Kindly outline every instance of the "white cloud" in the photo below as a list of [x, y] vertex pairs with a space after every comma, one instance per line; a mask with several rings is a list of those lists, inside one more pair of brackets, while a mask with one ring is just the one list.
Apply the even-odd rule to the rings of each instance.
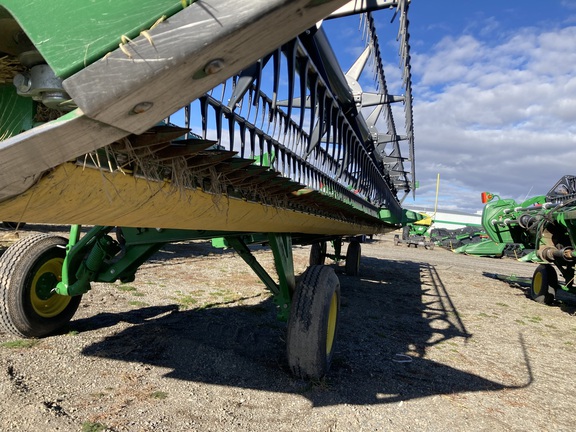
[[576, 26], [559, 29], [547, 29], [525, 28], [498, 40], [499, 34], [489, 40], [470, 34], [442, 39], [430, 52], [423, 54], [413, 49], [414, 102], [417, 178], [423, 187], [417, 191], [417, 203], [434, 201], [436, 174], [441, 173], [441, 188], [440, 207], [445, 208], [458, 208], [472, 211], [480, 208], [479, 195], [482, 190], [490, 190], [503, 196], [523, 200], [530, 189], [532, 195], [546, 193], [562, 175], [576, 173]]

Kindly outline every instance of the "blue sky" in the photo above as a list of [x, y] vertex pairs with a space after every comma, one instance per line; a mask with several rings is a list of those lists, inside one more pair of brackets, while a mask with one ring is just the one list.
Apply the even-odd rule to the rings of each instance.
[[[484, 190], [519, 201], [531, 196], [546, 193], [562, 175], [576, 174], [576, 0], [524, 1], [500, 1], [412, 0], [410, 8], [410, 37], [412, 62], [416, 159], [416, 178], [420, 184], [414, 201], [411, 195], [403, 201], [405, 206], [434, 206], [436, 178], [440, 173], [439, 208], [473, 212], [481, 209], [480, 194]], [[375, 15], [379, 20], [379, 40], [386, 64], [385, 68], [390, 89], [398, 88], [398, 60], [395, 42], [397, 27], [390, 24], [391, 11], [380, 11]], [[357, 20], [328, 32], [345, 70], [362, 46], [352, 45], [347, 35], [351, 31], [357, 31]]]

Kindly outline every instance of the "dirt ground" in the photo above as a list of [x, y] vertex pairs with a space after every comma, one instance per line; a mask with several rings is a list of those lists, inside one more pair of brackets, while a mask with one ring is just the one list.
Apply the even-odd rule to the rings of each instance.
[[[343, 268], [332, 263], [340, 279], [343, 298], [337, 348], [331, 370], [323, 382], [311, 383], [291, 377], [285, 356], [285, 324], [277, 321], [275, 308], [264, 286], [235, 252], [214, 250], [202, 241], [167, 246], [139, 270], [136, 281], [129, 284], [96, 284], [83, 298], [80, 308], [65, 333], [38, 340], [24, 341], [0, 332], [0, 431], [412, 431], [490, 430], [495, 431], [573, 431], [576, 320], [573, 307], [540, 305], [526, 298], [525, 289], [491, 277], [490, 273], [531, 277], [535, 265], [512, 260], [461, 256], [440, 248], [432, 250], [393, 245], [392, 233], [362, 245], [361, 276], [345, 276]], [[308, 261], [309, 247], [294, 247], [296, 272], [303, 272]], [[268, 267], [272, 266], [271, 252], [260, 248], [254, 254]]]

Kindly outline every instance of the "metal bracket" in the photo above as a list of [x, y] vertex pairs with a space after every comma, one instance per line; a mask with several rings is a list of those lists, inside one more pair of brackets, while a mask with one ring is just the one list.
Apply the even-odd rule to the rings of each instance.
[[278, 319], [282, 321], [287, 321], [289, 316], [291, 300], [291, 294], [295, 288], [295, 279], [293, 265], [292, 244], [292, 240], [290, 236], [285, 234], [269, 234], [268, 237], [273, 253], [279, 280], [277, 284], [257, 260], [247, 246], [243, 238], [239, 236], [227, 237], [225, 239], [228, 245], [234, 249], [240, 256], [252, 269], [271, 292], [274, 296], [274, 302], [279, 308], [278, 315]]

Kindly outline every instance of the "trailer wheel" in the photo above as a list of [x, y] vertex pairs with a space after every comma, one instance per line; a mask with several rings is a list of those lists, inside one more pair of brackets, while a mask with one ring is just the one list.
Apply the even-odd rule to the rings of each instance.
[[346, 257], [345, 270], [346, 274], [352, 276], [356, 276], [359, 274], [361, 253], [361, 244], [357, 241], [352, 241], [349, 245], [347, 251]]
[[313, 243], [311, 247], [309, 261], [309, 266], [318, 265], [324, 265], [326, 254], [327, 245], [324, 241], [322, 242]]
[[7, 331], [17, 336], [32, 337], [41, 337], [57, 331], [68, 323], [76, 311], [81, 300], [81, 296], [68, 297], [57, 294], [51, 291], [61, 278], [67, 240], [64, 238], [43, 234], [29, 236], [9, 247], [0, 258], [0, 325]]
[[537, 302], [549, 305], [553, 303], [555, 296], [548, 291], [551, 286], [554, 290], [558, 285], [558, 280], [556, 272], [553, 266], [549, 264], [540, 264], [536, 269], [532, 278], [530, 290], [531, 298]]
[[293, 300], [288, 324], [287, 343], [287, 353], [289, 366], [293, 374], [298, 377], [308, 379], [320, 379], [326, 374], [330, 366], [333, 356], [338, 323], [340, 303], [340, 283], [333, 269], [326, 266], [311, 266], [302, 274]]

